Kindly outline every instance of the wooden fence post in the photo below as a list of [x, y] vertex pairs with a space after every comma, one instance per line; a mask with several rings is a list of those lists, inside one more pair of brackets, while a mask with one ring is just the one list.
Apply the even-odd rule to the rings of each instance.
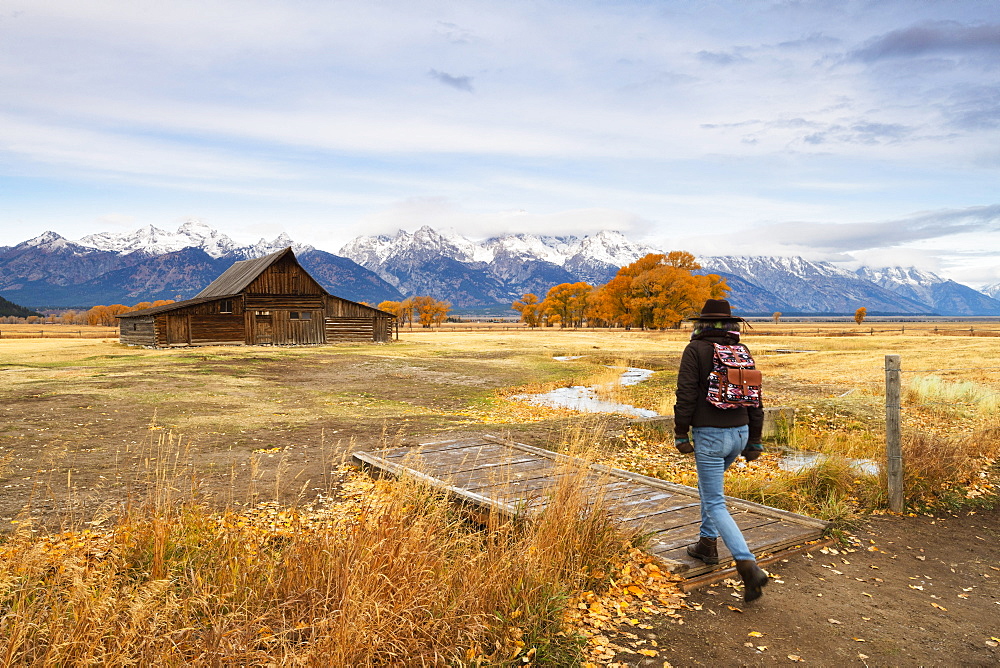
[[889, 505], [890, 510], [894, 512], [902, 512], [904, 503], [903, 484], [903, 465], [901, 447], [900, 412], [901, 381], [901, 357], [897, 355], [885, 355], [885, 368], [886, 386], [885, 393], [887, 470]]

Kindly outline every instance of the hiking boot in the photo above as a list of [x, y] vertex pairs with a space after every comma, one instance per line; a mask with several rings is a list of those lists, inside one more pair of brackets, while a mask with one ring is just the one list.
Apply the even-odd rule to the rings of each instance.
[[762, 596], [762, 588], [768, 584], [768, 576], [766, 572], [759, 568], [755, 560], [736, 560], [736, 568], [744, 584], [744, 601], [748, 603]]
[[698, 543], [687, 547], [687, 552], [690, 556], [698, 559], [702, 561], [706, 564], [714, 565], [719, 563], [717, 547], [717, 538], [709, 538], [701, 535]]

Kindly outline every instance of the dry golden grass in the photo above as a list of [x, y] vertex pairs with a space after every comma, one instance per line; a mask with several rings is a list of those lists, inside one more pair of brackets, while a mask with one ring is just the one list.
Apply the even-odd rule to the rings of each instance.
[[151, 489], [139, 504], [125, 510], [107, 530], [77, 530], [54, 536], [39, 536], [27, 524], [0, 545], [0, 636], [6, 639], [2, 665], [410, 665], [510, 665], [527, 655], [540, 665], [574, 665], [582, 652], [583, 638], [564, 626], [567, 601], [579, 592], [606, 585], [618, 562], [627, 557], [634, 538], [617, 530], [577, 468], [566, 471], [545, 510], [533, 521], [490, 513], [485, 531], [469, 524], [439, 492], [415, 480], [376, 483], [354, 478], [341, 501], [301, 510], [269, 508], [270, 513], [214, 512], [199, 502], [185, 473], [183, 445], [163, 432], [148, 448], [158, 463], [137, 486]]
[[47, 338], [76, 339], [118, 339], [119, 331], [116, 327], [93, 326], [87, 325], [40, 324], [16, 323], [18, 324], [0, 324], [0, 340], [14, 339]]

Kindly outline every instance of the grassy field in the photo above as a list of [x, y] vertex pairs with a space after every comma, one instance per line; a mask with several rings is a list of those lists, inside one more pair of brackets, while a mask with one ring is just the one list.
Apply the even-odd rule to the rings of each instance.
[[[351, 665], [380, 665], [417, 655], [425, 665], [506, 665], [526, 658], [542, 665], [575, 665], [582, 655], [580, 635], [564, 623], [581, 598], [635, 578], [637, 590], [616, 594], [618, 603], [648, 607], [656, 571], [629, 551], [635, 537], [620, 533], [584, 502], [588, 494], [569, 484], [559, 513], [531, 527], [493, 519], [495, 531], [483, 533], [463, 523], [435, 493], [417, 486], [364, 483], [340, 466], [349, 451], [469, 433], [495, 433], [551, 449], [587, 447], [588, 457], [679, 482], [693, 483], [692, 461], [674, 452], [671, 435], [637, 428], [622, 416], [594, 417], [512, 401], [511, 395], [566, 385], [608, 383], [618, 374], [606, 365], [643, 367], [656, 371], [644, 385], [604, 390], [621, 401], [669, 413], [676, 365], [688, 337], [684, 332], [449, 330], [405, 331], [391, 344], [300, 348], [224, 347], [144, 351], [97, 339], [0, 340], [0, 520], [8, 533], [0, 542], [0, 635], [11, 638], [6, 663], [144, 662], [155, 656], [170, 664], [306, 662], [332, 657]], [[884, 510], [884, 479], [857, 471], [850, 459], [882, 459], [884, 355], [901, 354], [904, 373], [904, 422], [908, 507], [977, 504], [994, 496], [1000, 367], [988, 367], [1000, 338], [936, 335], [927, 329], [853, 337], [817, 336], [810, 322], [786, 337], [762, 324], [745, 338], [765, 375], [767, 404], [796, 407], [798, 420], [758, 462], [735, 469], [727, 483], [731, 494], [835, 520], [845, 528], [861, 513]], [[778, 447], [810, 448], [828, 455], [820, 466], [798, 473], [780, 468]]]
[[39, 323], [33, 324], [19, 323], [17, 324], [0, 324], [0, 339], [53, 338], [80, 338], [103, 339], [117, 339], [119, 335], [117, 327]]

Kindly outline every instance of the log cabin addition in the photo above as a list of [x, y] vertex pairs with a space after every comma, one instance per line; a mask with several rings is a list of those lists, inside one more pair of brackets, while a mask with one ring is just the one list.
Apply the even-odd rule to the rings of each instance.
[[343, 342], [386, 342], [390, 340], [395, 319], [393, 315], [379, 309], [332, 295], [304, 270], [289, 247], [264, 257], [236, 262], [191, 300], [120, 314], [120, 343], [157, 348], [215, 345], [314, 345]]

